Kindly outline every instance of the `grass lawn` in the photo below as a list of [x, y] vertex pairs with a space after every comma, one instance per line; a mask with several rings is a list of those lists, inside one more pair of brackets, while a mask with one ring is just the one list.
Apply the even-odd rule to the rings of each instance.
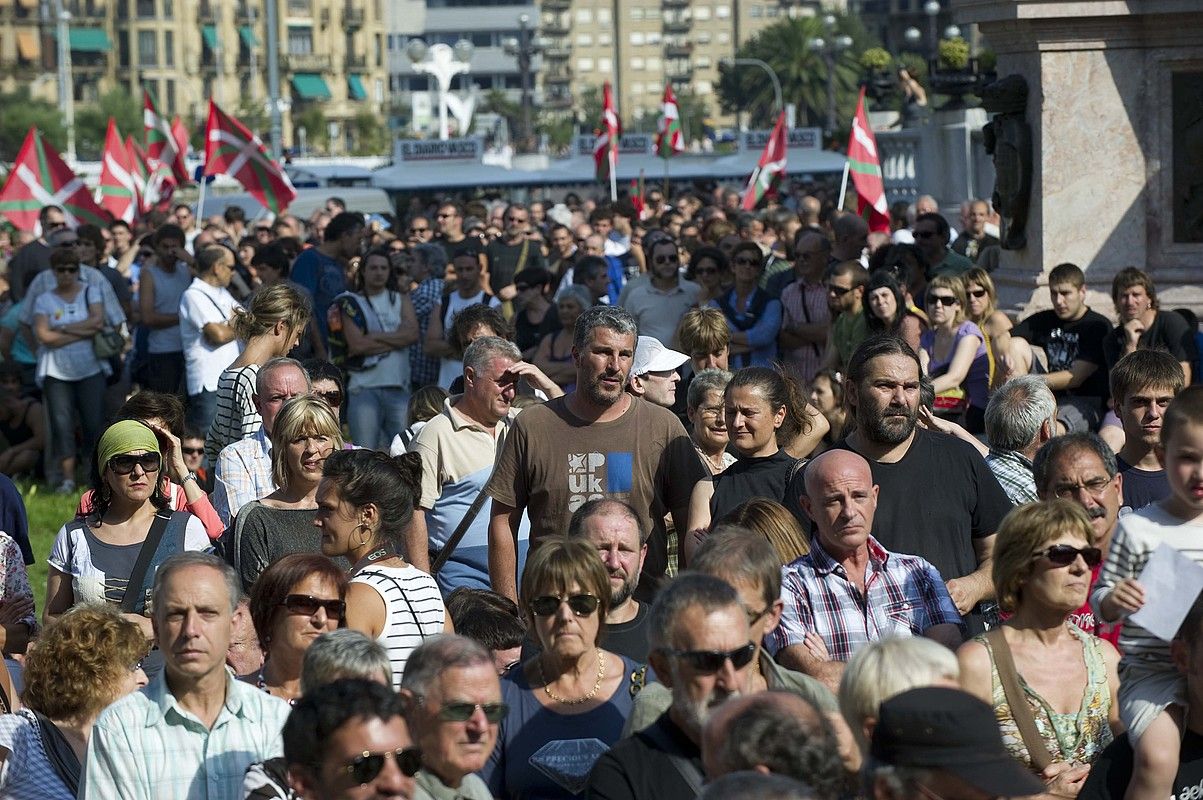
[[46, 484], [18, 481], [17, 485], [24, 500], [29, 520], [29, 534], [36, 563], [27, 568], [36, 603], [37, 614], [40, 619], [44, 606], [48, 566], [46, 560], [58, 531], [64, 523], [73, 518], [81, 491], [70, 495], [58, 495]]

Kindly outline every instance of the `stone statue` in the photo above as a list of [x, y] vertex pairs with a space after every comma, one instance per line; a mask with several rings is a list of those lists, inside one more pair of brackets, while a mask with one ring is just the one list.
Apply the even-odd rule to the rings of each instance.
[[996, 115], [983, 128], [985, 151], [992, 156], [996, 172], [996, 183], [992, 201], [1001, 218], [1000, 235], [1003, 249], [1016, 250], [1026, 247], [1026, 227], [1030, 210], [1033, 166], [1031, 126], [1025, 120], [1028, 91], [1027, 80], [1019, 75], [1013, 73], [986, 86], [980, 92], [984, 109]]

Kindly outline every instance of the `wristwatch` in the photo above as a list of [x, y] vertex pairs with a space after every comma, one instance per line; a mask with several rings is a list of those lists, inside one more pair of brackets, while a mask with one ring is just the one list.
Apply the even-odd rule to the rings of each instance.
[[197, 474], [193, 471], [189, 471], [180, 481], [181, 485], [186, 482], [190, 480], [196, 482], [199, 486], [199, 478]]

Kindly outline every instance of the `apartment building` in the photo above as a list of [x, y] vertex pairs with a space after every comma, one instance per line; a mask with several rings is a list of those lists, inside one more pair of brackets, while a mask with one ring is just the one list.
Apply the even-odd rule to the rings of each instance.
[[[74, 101], [91, 103], [115, 86], [125, 86], [136, 96], [149, 87], [163, 111], [194, 122], [203, 121], [210, 96], [232, 114], [241, 106], [267, 108], [267, 30], [263, 4], [254, 0], [63, 0], [63, 9], [70, 14], [69, 43]], [[332, 153], [344, 153], [352, 146], [350, 121], [365, 109], [379, 116], [386, 102], [387, 78], [383, 0], [277, 0], [280, 78], [285, 145], [295, 145], [293, 119], [310, 107], [322, 110]], [[27, 85], [38, 98], [56, 101], [57, 40], [51, 2], [39, 0], [0, 0], [0, 90], [9, 91]]]

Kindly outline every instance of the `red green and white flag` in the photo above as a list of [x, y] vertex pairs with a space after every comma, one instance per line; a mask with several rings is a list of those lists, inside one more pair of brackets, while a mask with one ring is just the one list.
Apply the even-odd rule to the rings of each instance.
[[36, 128], [31, 127], [0, 193], [0, 213], [21, 230], [37, 231], [39, 210], [44, 206], [55, 205], [62, 208], [68, 225], [73, 228], [85, 223], [103, 226], [109, 222], [109, 215], [97, 205], [83, 179], [75, 174], [49, 142], [44, 139]]
[[671, 84], [666, 84], [662, 104], [663, 109], [655, 144], [656, 154], [663, 158], [668, 158], [685, 150], [685, 145], [678, 105]]
[[132, 135], [125, 138], [125, 146], [128, 153], [131, 166], [131, 175], [134, 182], [138, 200], [138, 211], [140, 215], [151, 209], [147, 196], [149, 185], [150, 172], [145, 154]]
[[225, 174], [234, 178], [265, 207], [277, 215], [285, 211], [297, 194], [286, 174], [268, 155], [261, 140], [236, 119], [222, 112], [211, 99], [205, 134], [205, 159], [204, 176]]
[[750, 177], [742, 197], [742, 208], [749, 211], [754, 210], [764, 197], [772, 191], [786, 172], [786, 154], [787, 146], [785, 114], [783, 110], [779, 115], [757, 165]]
[[[169, 166], [172, 179], [176, 185], [186, 185], [189, 180], [184, 158], [186, 150], [181, 151], [170, 122], [158, 112], [154, 99], [149, 90], [144, 89], [144, 115], [145, 145], [148, 162], [161, 162]], [[155, 165], [151, 163], [152, 171]]]
[[607, 181], [616, 169], [618, 140], [621, 135], [621, 123], [614, 105], [611, 85], [607, 80], [603, 88], [603, 105], [601, 121], [601, 129], [595, 141], [594, 154], [596, 178], [600, 181]]
[[890, 232], [890, 220], [878, 150], [874, 134], [868, 122], [864, 102], [866, 89], [862, 86], [852, 126], [847, 151], [849, 170], [857, 196], [857, 211], [863, 218], [868, 208], [867, 222], [871, 231]]
[[115, 218], [132, 224], [139, 212], [139, 194], [133, 172], [131, 156], [122, 140], [114, 119], [110, 116], [104, 146], [102, 166], [98, 188], [98, 200], [100, 205]]
[[[181, 160], [185, 160], [189, 149], [189, 135], [187, 129], [177, 114], [172, 120], [171, 127], [172, 136], [178, 151], [181, 155]], [[186, 175], [189, 179], [192, 176]]]

